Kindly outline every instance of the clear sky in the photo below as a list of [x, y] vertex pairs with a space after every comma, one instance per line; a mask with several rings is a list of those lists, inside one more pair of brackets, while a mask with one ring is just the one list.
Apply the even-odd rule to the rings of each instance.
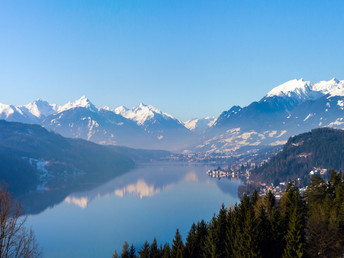
[[26, 104], [39, 97], [53, 103], [62, 104], [85, 95], [96, 105], [114, 107], [121, 105], [132, 107], [141, 102], [152, 105], [183, 120], [211, 115], [216, 115], [236, 104], [243, 106], [264, 96], [271, 88], [295, 77], [313, 81], [328, 80], [334, 77], [344, 80], [344, 1], [291, 0], [285, 1], [244, 1], [188, 0], [150, 1], [110, 0], [95, 1], [83, 0], [30, 1], [0, 0], [0, 102], [8, 104]]

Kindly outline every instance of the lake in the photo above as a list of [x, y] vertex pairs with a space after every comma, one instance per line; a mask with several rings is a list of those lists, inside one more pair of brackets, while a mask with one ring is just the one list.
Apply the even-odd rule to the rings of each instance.
[[141, 165], [127, 173], [89, 191], [72, 193], [61, 202], [36, 215], [29, 215], [28, 220], [28, 225], [32, 226], [45, 257], [111, 257], [115, 249], [120, 254], [125, 239], [129, 244], [133, 243], [138, 251], [146, 239], [151, 243], [155, 235], [159, 245], [167, 242], [171, 243], [174, 236], [176, 228], [179, 228], [184, 240], [193, 222], [203, 219], [209, 221], [216, 211], [217, 214], [223, 202], [227, 206], [232, 205], [239, 200], [237, 193], [238, 188], [242, 183], [238, 180], [220, 179], [210, 178], [205, 172], [214, 166], [200, 164], [176, 163], [157, 163]]

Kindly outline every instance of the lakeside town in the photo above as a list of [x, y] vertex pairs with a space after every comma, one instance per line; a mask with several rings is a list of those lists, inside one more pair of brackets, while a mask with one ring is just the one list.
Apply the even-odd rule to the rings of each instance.
[[[275, 195], [276, 199], [280, 199], [283, 193], [286, 189], [288, 185], [291, 181], [283, 181], [278, 184], [270, 183], [260, 183], [258, 184], [251, 179], [250, 178], [252, 172], [256, 167], [265, 164], [263, 163], [257, 165], [253, 162], [249, 163], [237, 164], [233, 167], [223, 168], [219, 167], [215, 169], [209, 169], [206, 173], [209, 177], [221, 179], [239, 179], [243, 181], [246, 187], [240, 189], [239, 194], [240, 196], [245, 193], [249, 193], [253, 188], [249, 186], [254, 186], [255, 189], [257, 189], [259, 196], [264, 196], [270, 191]], [[314, 168], [305, 176], [309, 179], [315, 175], [318, 175], [327, 180], [330, 172], [328, 169], [320, 168]], [[303, 195], [308, 187], [304, 185], [304, 179], [296, 178], [294, 181], [296, 186], [298, 187], [301, 195]]]

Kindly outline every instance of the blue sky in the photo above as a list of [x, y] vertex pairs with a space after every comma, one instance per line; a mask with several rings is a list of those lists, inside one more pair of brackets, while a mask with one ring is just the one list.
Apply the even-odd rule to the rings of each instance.
[[243, 106], [264, 96], [273, 87], [295, 77], [313, 81], [328, 80], [334, 77], [344, 80], [344, 1], [201, 1], [154, 1], [128, 1], [91, 1], [87, 0], [31, 1], [1, 0], [0, 8], [0, 102], [8, 104], [25, 104], [39, 97], [53, 103], [62, 104], [85, 95], [96, 105], [115, 107], [122, 105], [133, 107], [141, 102], [152, 105], [183, 120], [211, 115], [216, 115], [236, 104]]

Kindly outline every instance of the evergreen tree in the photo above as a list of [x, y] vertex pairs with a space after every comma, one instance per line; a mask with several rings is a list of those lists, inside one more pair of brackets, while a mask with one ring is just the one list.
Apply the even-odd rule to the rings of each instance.
[[264, 207], [266, 212], [266, 214], [269, 220], [271, 220], [274, 208], [275, 208], [276, 200], [274, 194], [270, 191], [264, 196], [263, 203]]
[[136, 258], [137, 256], [136, 255], [136, 251], [133, 244], [131, 244], [128, 254], [128, 257], [131, 258]]
[[255, 216], [257, 217], [256, 228], [258, 240], [258, 246], [260, 250], [262, 257], [271, 257], [271, 249], [272, 239], [271, 226], [268, 220], [264, 209], [262, 204], [260, 204], [258, 210], [258, 214]]
[[186, 239], [185, 246], [185, 257], [196, 258], [198, 257], [197, 249], [199, 249], [198, 242], [197, 244], [196, 234], [197, 228], [195, 224], [196, 223], [193, 223]]
[[157, 242], [156, 238], [155, 237], [150, 247], [150, 258], [156, 258], [160, 257], [160, 254], [158, 249]]
[[271, 235], [271, 239], [272, 243], [270, 246], [270, 257], [281, 257], [282, 255], [285, 244], [283, 231], [282, 228], [282, 224], [280, 212], [278, 205], [277, 207], [276, 205], [272, 212], [272, 216], [270, 220]]
[[195, 247], [195, 253], [196, 257], [202, 257], [205, 252], [205, 245], [208, 234], [208, 229], [207, 225], [204, 220], [201, 220], [201, 222], [197, 223], [196, 229], [195, 242], [196, 246]]
[[304, 220], [304, 215], [302, 209], [302, 207], [298, 206], [294, 208], [293, 212], [290, 217], [287, 234], [285, 235], [286, 245], [284, 251], [284, 257], [304, 257], [305, 251], [305, 236], [304, 227], [305, 229]]
[[113, 256], [112, 254], [112, 258], [119, 258], [119, 256], [116, 250], [115, 249]]
[[340, 242], [341, 236], [338, 224], [330, 224], [327, 216], [320, 203], [314, 210], [309, 218], [307, 226], [308, 232], [307, 243], [307, 253], [309, 257], [340, 257], [342, 252], [342, 243]]
[[179, 229], [176, 230], [175, 238], [173, 240], [171, 255], [172, 258], [183, 258], [184, 248], [184, 247], [183, 243], [182, 238], [179, 232]]
[[121, 258], [129, 258], [129, 245], [126, 240], [125, 243], [123, 245], [121, 254]]
[[226, 257], [226, 249], [227, 231], [228, 227], [227, 226], [227, 211], [223, 203], [222, 206], [217, 217], [217, 221], [216, 225], [215, 234], [216, 257]]
[[205, 258], [209, 257], [210, 258], [215, 258], [216, 256], [216, 237], [217, 219], [215, 215], [214, 215], [212, 220], [208, 227], [208, 233], [205, 241], [204, 248], [203, 257]]
[[320, 176], [316, 175], [312, 177], [312, 178], [308, 184], [307, 190], [306, 193], [306, 201], [310, 207], [311, 209], [311, 206], [316, 205], [323, 202], [326, 196], [327, 187], [325, 182]]
[[147, 243], [147, 239], [144, 244], [140, 250], [138, 251], [139, 255], [140, 258], [149, 258], [150, 252], [150, 246], [148, 242]]
[[165, 243], [165, 244], [162, 250], [162, 258], [170, 258], [171, 256], [171, 251], [170, 247], [168, 243]]

